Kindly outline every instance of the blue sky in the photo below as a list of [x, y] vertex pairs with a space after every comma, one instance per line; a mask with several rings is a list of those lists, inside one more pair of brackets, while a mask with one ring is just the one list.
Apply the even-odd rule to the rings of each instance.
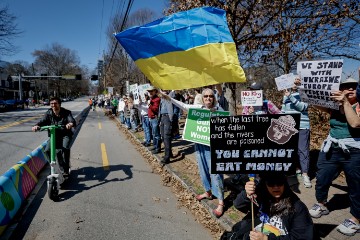
[[[20, 48], [20, 52], [12, 56], [1, 56], [1, 60], [11, 62], [20, 60], [32, 63], [34, 60], [31, 53], [35, 50], [41, 50], [55, 42], [60, 44], [69, 49], [75, 50], [80, 58], [81, 64], [87, 65], [91, 71], [96, 67], [97, 62], [103, 52], [107, 47], [106, 30], [112, 16], [124, 6], [123, 12], [125, 12], [128, 0], [0, 0], [0, 6], [7, 5], [11, 14], [15, 15], [17, 19], [18, 28], [23, 31], [22, 35], [13, 41], [13, 44]], [[162, 18], [162, 11], [165, 7], [168, 1], [166, 0], [134, 0], [130, 13], [142, 8], [147, 8], [152, 10]], [[102, 19], [102, 8], [104, 13]], [[99, 56], [99, 48], [101, 53]]]
[[[20, 47], [20, 52], [12, 56], [0, 56], [0, 60], [11, 62], [20, 60], [32, 63], [34, 60], [31, 53], [35, 50], [41, 50], [55, 42], [77, 52], [82, 64], [88, 66], [90, 71], [94, 69], [103, 52], [108, 52], [106, 34], [106, 30], [111, 18], [117, 9], [123, 6], [126, 8], [128, 0], [0, 0], [0, 6], [8, 5], [10, 12], [17, 17], [18, 28], [24, 32], [21, 36], [14, 40], [14, 45]], [[162, 11], [168, 3], [168, 0], [134, 0], [131, 13], [141, 8], [147, 8], [152, 10], [162, 18]], [[360, 66], [360, 62], [344, 59], [343, 76], [349, 75], [355, 72], [352, 76], [358, 78], [357, 70]], [[104, 5], [103, 18], [102, 11]]]

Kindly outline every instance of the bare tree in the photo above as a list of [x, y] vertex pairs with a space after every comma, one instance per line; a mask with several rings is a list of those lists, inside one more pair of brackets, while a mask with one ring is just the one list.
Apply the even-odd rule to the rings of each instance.
[[[114, 36], [114, 32], [120, 32], [121, 30], [123, 16], [115, 16], [110, 25], [109, 26], [107, 33], [109, 41], [109, 49], [113, 50], [117, 46], [112, 57], [112, 52], [106, 57], [108, 65], [106, 69], [108, 70], [105, 74], [106, 82], [107, 86], [112, 86], [120, 93], [124, 93], [126, 89], [125, 86], [125, 81], [128, 80], [130, 84], [139, 83], [146, 83], [147, 81], [146, 77], [140, 71], [129, 57], [122, 47], [117, 42]], [[147, 9], [143, 8], [136, 11], [130, 15], [125, 25], [125, 29], [126, 28], [137, 25], [142, 25], [150, 22], [155, 19], [156, 15], [152, 10]]]
[[[172, 13], [203, 6], [213, 6], [224, 9], [227, 13], [228, 24], [239, 54], [240, 63], [249, 73], [249, 69], [257, 69], [263, 65], [270, 67], [272, 65], [279, 69], [279, 73], [287, 73], [294, 69], [297, 61], [304, 59], [310, 60], [315, 58], [334, 57], [341, 57], [359, 60], [359, 48], [354, 48], [355, 44], [359, 42], [360, 33], [359, 22], [359, 7], [358, 0], [332, 0], [328, 1], [322, 0], [237, 0], [170, 0], [171, 4], [167, 12]], [[231, 95], [235, 100], [235, 92], [236, 84], [228, 84]], [[266, 74], [261, 81], [272, 81], [271, 74]], [[234, 100], [228, 99], [229, 103], [234, 103]], [[232, 105], [233, 112], [236, 106]]]
[[[35, 50], [32, 54], [35, 58], [34, 65], [38, 72], [52, 76], [72, 75], [79, 74], [83, 71], [80, 66], [80, 61], [76, 51], [68, 49], [61, 45], [57, 43], [53, 43], [52, 45], [46, 47], [42, 50]], [[54, 94], [59, 96], [62, 94], [61, 91], [65, 85], [73, 85], [68, 81], [77, 81], [75, 80], [66, 80], [66, 82], [62, 80], [57, 79], [53, 79], [50, 83], [50, 90], [54, 92]]]
[[17, 52], [17, 47], [14, 46], [12, 42], [13, 39], [18, 36], [22, 33], [18, 28], [18, 27], [15, 21], [16, 21], [16, 17], [10, 13], [8, 7], [0, 7], [0, 57], [1, 59], [1, 55], [11, 55]]

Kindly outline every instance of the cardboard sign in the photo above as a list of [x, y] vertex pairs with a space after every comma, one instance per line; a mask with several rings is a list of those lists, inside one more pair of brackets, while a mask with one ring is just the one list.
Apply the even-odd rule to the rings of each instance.
[[343, 60], [324, 60], [322, 61], [314, 61], [298, 62], [297, 67], [297, 71], [301, 78], [301, 92], [299, 92], [302, 101], [312, 104], [328, 108], [334, 109], [338, 109], [339, 105], [335, 102], [330, 99], [331, 92], [334, 91], [339, 90], [342, 72]]
[[185, 125], [183, 133], [183, 139], [192, 142], [206, 145], [210, 146], [210, 116], [229, 116], [231, 113], [224, 111], [220, 111], [210, 112], [210, 110], [204, 109], [195, 109], [189, 108], [188, 114]]
[[262, 114], [260, 115], [245, 115], [222, 117], [224, 116], [211, 117], [210, 122], [211, 170], [211, 174], [222, 173], [230, 174], [241, 173], [247, 173], [278, 172], [295, 173], [296, 163], [298, 160], [298, 146], [300, 118], [300, 114]]
[[255, 90], [257, 91], [251, 90], [253, 91], [241, 91], [241, 102], [242, 106], [262, 106], [263, 104], [263, 91], [261, 90]]
[[141, 84], [143, 85], [139, 85], [138, 88], [139, 94], [142, 101], [143, 102], [145, 102], [145, 94], [149, 93], [147, 92], [147, 88], [148, 89], [150, 88], [150, 84]]
[[282, 75], [280, 77], [276, 78], [275, 77], [275, 82], [277, 86], [277, 90], [279, 90], [279, 91], [292, 88], [294, 84], [295, 77], [293, 73], [288, 74]]
[[129, 85], [130, 92], [133, 96], [134, 104], [137, 104], [141, 103], [139, 101], [139, 95], [138, 84], [131, 84], [133, 85]]

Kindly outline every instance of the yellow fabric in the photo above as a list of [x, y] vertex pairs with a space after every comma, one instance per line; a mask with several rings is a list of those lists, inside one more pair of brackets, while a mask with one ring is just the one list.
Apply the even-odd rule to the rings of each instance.
[[140, 69], [148, 78], [154, 86], [166, 90], [177, 90], [194, 88], [226, 82], [245, 82], [246, 80], [245, 74], [239, 63], [235, 45], [234, 43], [218, 43], [214, 44], [209, 44], [183, 51], [172, 52], [158, 55], [154, 57], [146, 59], [140, 59], [135, 62]]

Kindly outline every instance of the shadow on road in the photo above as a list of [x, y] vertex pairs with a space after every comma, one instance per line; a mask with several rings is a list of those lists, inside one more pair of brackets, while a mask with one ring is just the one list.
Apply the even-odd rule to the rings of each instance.
[[[131, 179], [133, 175], [131, 168], [134, 166], [130, 165], [125, 165], [121, 164], [119, 165], [114, 165], [109, 167], [109, 170], [104, 170], [103, 167], [86, 167], [76, 170], [72, 170], [70, 176], [62, 185], [58, 201], [64, 201], [70, 198], [83, 191], [91, 189], [105, 184], [111, 182], [123, 181]], [[127, 177], [121, 178], [106, 179], [110, 172], [115, 172], [117, 171], [123, 171]], [[91, 185], [85, 182], [93, 181], [98, 181], [98, 183]]]

